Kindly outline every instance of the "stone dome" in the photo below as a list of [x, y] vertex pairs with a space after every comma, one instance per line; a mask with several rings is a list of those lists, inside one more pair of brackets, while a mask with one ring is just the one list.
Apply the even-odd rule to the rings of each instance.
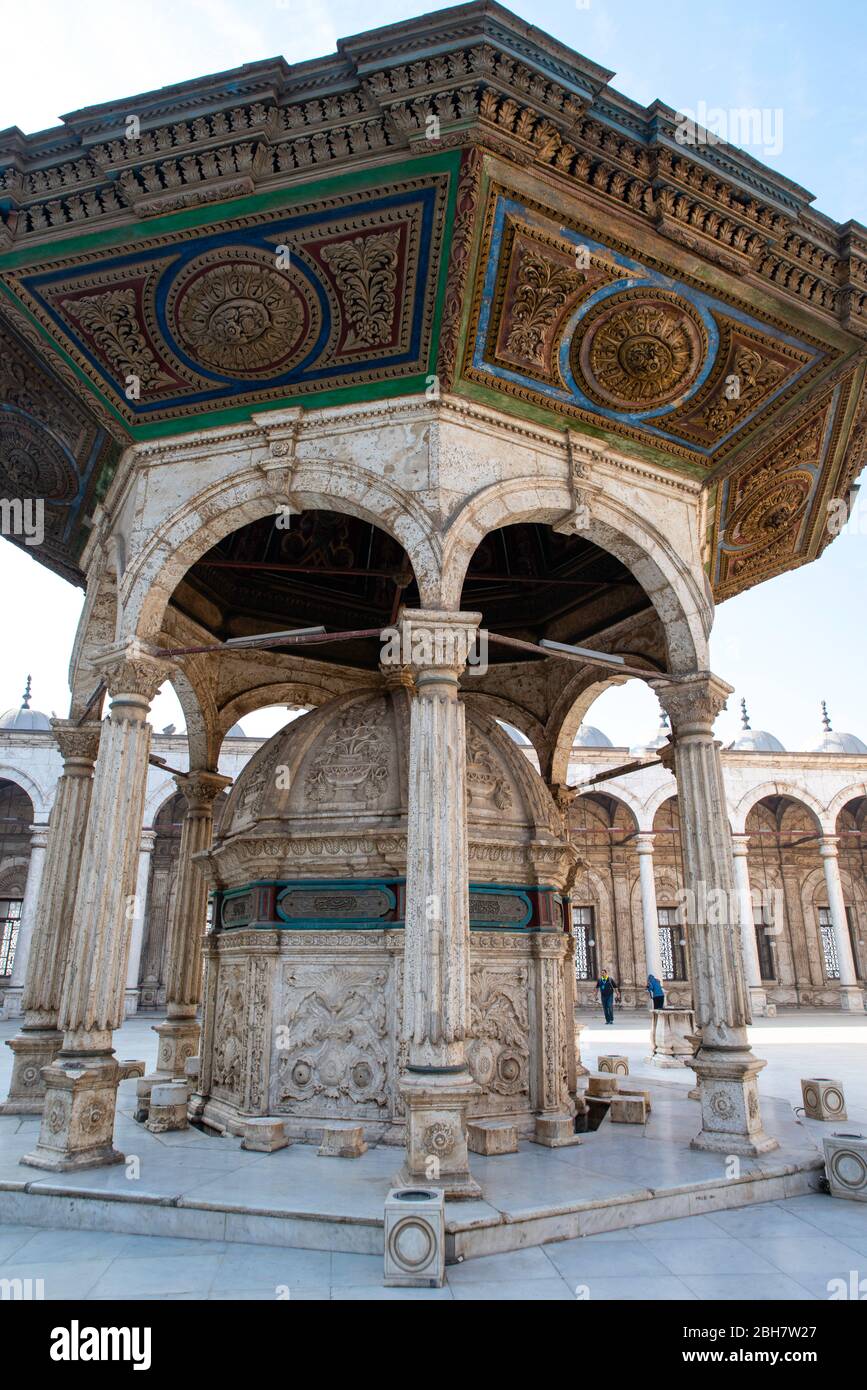
[[[260, 877], [341, 876], [390, 870], [400, 872], [405, 868], [411, 695], [404, 687], [358, 690], [339, 697], [293, 720], [259, 749], [241, 773], [231, 791], [212, 852], [223, 883], [232, 886]], [[558, 882], [563, 864], [560, 818], [548, 789], [525, 755], [496, 721], [466, 702], [467, 784], [471, 873], [474, 880]]]
[[742, 732], [738, 738], [731, 746], [734, 751], [747, 751], [767, 753], [781, 753], [786, 751], [781, 742], [772, 734], [764, 730], [752, 730], [745, 699], [741, 699]]
[[821, 743], [812, 751], [822, 753], [838, 754], [861, 755], [867, 754], [867, 747], [862, 740], [853, 734], [833, 730], [826, 702], [822, 700], [821, 704], [824, 735]]
[[609, 748], [613, 747], [609, 738], [598, 728], [582, 723], [579, 728], [573, 742], [573, 747], [600, 748]]
[[22, 731], [51, 731], [50, 719], [42, 711], [30, 709], [31, 687], [31, 679], [28, 675], [21, 706], [17, 708], [11, 708], [0, 714], [0, 730], [5, 731], [13, 730]]

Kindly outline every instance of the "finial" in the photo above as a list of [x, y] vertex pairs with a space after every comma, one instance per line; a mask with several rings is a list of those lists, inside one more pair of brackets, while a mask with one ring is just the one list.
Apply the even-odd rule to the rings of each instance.
[[823, 719], [822, 719], [824, 731], [829, 732], [833, 731], [830, 718], [828, 713], [826, 700], [822, 700], [821, 705]]
[[31, 692], [32, 682], [31, 677], [28, 673], [26, 680], [26, 684], [21, 709], [28, 710], [30, 706]]
[[742, 724], [743, 730], [750, 730], [750, 723], [745, 698], [742, 698], [740, 704], [741, 710]]

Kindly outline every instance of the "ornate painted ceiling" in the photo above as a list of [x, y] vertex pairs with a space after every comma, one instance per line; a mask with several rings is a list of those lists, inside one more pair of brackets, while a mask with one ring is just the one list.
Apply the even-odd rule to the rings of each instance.
[[74, 580], [92, 509], [126, 442], [237, 419], [282, 404], [314, 405], [422, 391], [435, 373], [442, 388], [559, 428], [579, 429], [707, 485], [707, 568], [718, 599], [816, 556], [828, 541], [827, 501], [846, 495], [862, 464], [867, 428], [864, 382], [867, 335], [867, 230], [856, 223], [836, 224], [813, 210], [808, 192], [726, 144], [679, 145], [674, 111], [657, 103], [645, 110], [613, 90], [608, 72], [486, 0], [340, 41], [336, 55], [292, 67], [279, 58], [63, 117], [63, 125], [35, 135], [0, 132], [0, 485], [7, 496], [30, 495], [37, 481], [49, 516], [41, 558]]

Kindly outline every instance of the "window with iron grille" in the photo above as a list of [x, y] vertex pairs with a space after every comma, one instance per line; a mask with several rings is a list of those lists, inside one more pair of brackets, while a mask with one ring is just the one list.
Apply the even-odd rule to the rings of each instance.
[[771, 933], [771, 928], [766, 924], [763, 911], [759, 913], [754, 917], [756, 941], [759, 961], [760, 977], [763, 981], [775, 981], [777, 977], [775, 954]]
[[830, 980], [840, 978], [839, 964], [830, 908], [819, 908], [819, 924], [825, 974], [826, 978]]
[[0, 899], [0, 976], [10, 975], [13, 967], [21, 913], [22, 899]]
[[597, 956], [595, 936], [595, 914], [593, 906], [573, 906], [572, 914], [576, 947], [575, 952], [576, 978], [586, 980], [597, 978]]
[[[822, 907], [819, 911], [819, 923], [824, 965], [826, 978], [830, 980], [840, 978], [838, 953], [830, 909]], [[845, 909], [856, 978], [862, 978], [857, 927], [852, 907], [847, 905]]]
[[658, 913], [660, 952], [662, 964], [662, 980], [684, 980], [688, 979], [686, 957], [685, 927], [679, 922], [679, 909], [660, 907]]

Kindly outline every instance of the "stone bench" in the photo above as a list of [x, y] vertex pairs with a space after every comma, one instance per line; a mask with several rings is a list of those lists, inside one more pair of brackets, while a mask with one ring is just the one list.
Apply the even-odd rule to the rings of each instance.
[[646, 1105], [643, 1096], [618, 1094], [613, 1097], [609, 1109], [609, 1118], [614, 1123], [638, 1124], [645, 1125], [647, 1116]]
[[187, 1107], [188, 1101], [188, 1088], [184, 1082], [154, 1083], [150, 1092], [150, 1102], [146, 1126], [150, 1132], [155, 1133], [186, 1129], [188, 1125]]
[[348, 1124], [343, 1126], [334, 1125], [323, 1128], [320, 1145], [317, 1151], [319, 1156], [330, 1157], [354, 1158], [362, 1156], [367, 1150], [362, 1126]]
[[267, 1118], [253, 1118], [244, 1123], [241, 1148], [249, 1151], [270, 1153], [289, 1146], [291, 1142], [287, 1137], [285, 1131], [285, 1122]]
[[467, 1145], [470, 1151], [479, 1154], [489, 1156], [512, 1153], [516, 1153], [518, 1149], [517, 1131], [515, 1125], [507, 1122], [491, 1122], [478, 1121], [467, 1123]]

